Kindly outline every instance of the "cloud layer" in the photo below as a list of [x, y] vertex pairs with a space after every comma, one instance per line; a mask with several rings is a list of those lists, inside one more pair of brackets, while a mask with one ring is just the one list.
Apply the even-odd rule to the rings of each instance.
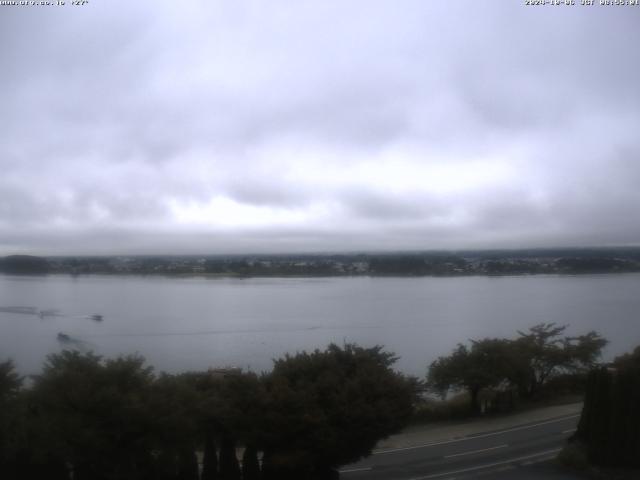
[[511, 247], [640, 244], [640, 94], [639, 7], [534, 7], [485, 1], [455, 5], [450, 2], [305, 1], [295, 2], [132, 2], [95, 1], [84, 7], [2, 7], [0, 22], [0, 101], [4, 120], [0, 135], [0, 253], [195, 253]]

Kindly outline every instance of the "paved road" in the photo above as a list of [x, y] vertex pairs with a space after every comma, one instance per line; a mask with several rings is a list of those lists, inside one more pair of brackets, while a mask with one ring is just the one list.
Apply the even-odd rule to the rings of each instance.
[[524, 424], [503, 430], [471, 435], [463, 438], [377, 452], [369, 458], [341, 469], [341, 480], [441, 480], [481, 477], [486, 480], [550, 478], [567, 479], [575, 477], [554, 472], [548, 461], [555, 457], [567, 439], [575, 430], [579, 415], [569, 415], [532, 424]]

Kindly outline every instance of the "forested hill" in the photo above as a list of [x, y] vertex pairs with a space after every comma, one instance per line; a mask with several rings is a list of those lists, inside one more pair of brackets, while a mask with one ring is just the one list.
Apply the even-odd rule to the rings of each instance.
[[40, 274], [49, 272], [50, 266], [50, 261], [47, 259], [39, 257], [26, 255], [12, 255], [0, 259], [0, 271], [13, 274]]
[[69, 273], [74, 274], [189, 274], [227, 276], [441, 276], [490, 275], [567, 274], [640, 272], [640, 248], [594, 248], [590, 249], [547, 249], [523, 250], [458, 251], [374, 253], [274, 255], [202, 255], [180, 256], [100, 256], [38, 257], [23, 255], [16, 255], [0, 258], [0, 272], [13, 274]]

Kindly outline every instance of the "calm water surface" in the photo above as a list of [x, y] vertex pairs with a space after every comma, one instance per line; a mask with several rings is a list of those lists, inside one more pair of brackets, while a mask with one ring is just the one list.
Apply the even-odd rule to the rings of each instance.
[[[543, 321], [570, 325], [568, 333], [577, 334], [595, 329], [611, 341], [606, 351], [607, 359], [640, 344], [640, 274], [615, 275], [424, 278], [233, 279], [137, 277], [133, 276], [0, 276], [0, 360], [11, 356], [22, 373], [37, 373], [46, 355], [64, 348], [57, 338], [59, 331], [67, 334], [78, 348], [109, 356], [138, 351], [160, 370], [174, 371], [232, 365], [260, 371], [270, 369], [272, 359], [286, 352], [324, 347], [330, 342], [356, 342], [362, 345], [382, 344], [402, 357], [396, 367], [408, 373], [423, 375], [428, 364], [439, 355], [448, 353], [457, 343], [471, 338], [516, 336], [517, 331]], [[90, 315], [102, 315], [100, 322]]]

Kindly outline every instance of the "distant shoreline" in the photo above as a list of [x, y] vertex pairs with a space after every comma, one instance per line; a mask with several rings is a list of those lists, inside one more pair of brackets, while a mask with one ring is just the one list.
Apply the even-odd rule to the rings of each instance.
[[607, 272], [557, 273], [516, 273], [494, 274], [471, 273], [467, 274], [436, 274], [414, 275], [384, 274], [337, 274], [317, 275], [301, 274], [279, 275], [275, 274], [271, 275], [264, 274], [256, 275], [225, 274], [207, 273], [171, 273], [99, 272], [74, 273], [64, 272], [27, 273], [14, 273], [0, 272], [0, 275], [7, 277], [11, 276], [20, 277], [70, 277], [74, 278], [87, 277], [115, 277], [148, 278], [226, 280], [273, 279], [353, 279], [359, 278], [380, 279], [409, 279], [432, 278], [444, 279], [463, 278], [510, 278], [533, 277], [578, 277], [620, 275], [629, 275], [640, 274], [640, 270], [635, 271]]
[[289, 278], [312, 277], [316, 278], [339, 277], [450, 277], [473, 276], [512, 276], [548, 274], [563, 274], [567, 275], [640, 272], [640, 248], [613, 249], [567, 249], [545, 250], [398, 253], [373, 254], [369, 253], [348, 254], [260, 255], [163, 256], [43, 257], [16, 255], [0, 258], [0, 272], [12, 274], [34, 274], [57, 273], [74, 275], [99, 274], [186, 276], [196, 276], [234, 278], [284, 277]]

